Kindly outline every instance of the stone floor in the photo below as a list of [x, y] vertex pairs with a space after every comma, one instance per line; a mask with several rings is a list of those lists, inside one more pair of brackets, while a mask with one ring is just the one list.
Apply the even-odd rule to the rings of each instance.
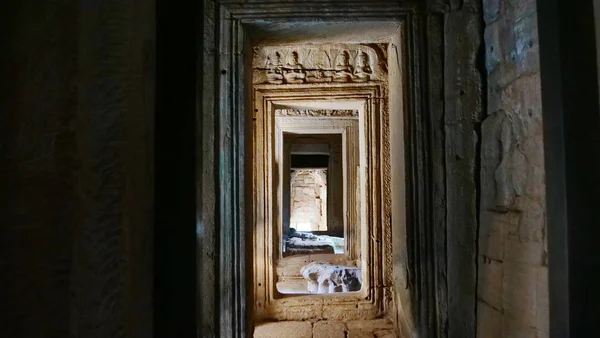
[[394, 331], [393, 324], [388, 319], [377, 319], [375, 320], [368, 320], [348, 322], [326, 321], [309, 322], [297, 321], [270, 322], [260, 324], [255, 327], [254, 338], [397, 338], [398, 336]]

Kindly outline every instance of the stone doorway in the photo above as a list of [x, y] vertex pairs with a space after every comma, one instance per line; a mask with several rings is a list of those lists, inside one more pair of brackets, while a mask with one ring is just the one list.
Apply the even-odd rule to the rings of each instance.
[[[395, 326], [394, 291], [392, 287], [392, 267], [389, 263], [392, 253], [391, 228], [391, 187], [383, 184], [391, 179], [390, 154], [390, 108], [388, 64], [389, 43], [381, 42], [376, 45], [337, 42], [320, 44], [258, 45], [253, 47], [252, 99], [253, 103], [253, 152], [252, 166], [254, 189], [252, 208], [255, 216], [252, 226], [254, 267], [254, 321], [258, 325], [271, 320], [286, 322], [331, 320], [348, 321], [386, 319], [374, 326]], [[301, 155], [327, 155], [327, 168], [293, 168], [294, 159]], [[310, 202], [319, 210], [313, 222], [315, 227], [298, 223], [298, 216], [307, 217], [306, 209], [297, 210], [297, 206]], [[305, 202], [291, 196], [302, 195], [297, 191], [304, 191], [312, 197]], [[303, 177], [303, 187], [293, 185]], [[324, 195], [326, 203], [321, 202], [315, 197]]]
[[[334, 305], [325, 298], [320, 303], [333, 306], [311, 306], [312, 300], [298, 304], [298, 296], [274, 298], [275, 267], [262, 263], [280, 257], [281, 249], [275, 234], [264, 233], [263, 229], [281, 229], [272, 225], [274, 217], [263, 209], [258, 211], [249, 200], [269, 198], [275, 204], [279, 196], [258, 191], [260, 185], [273, 184], [250, 175], [255, 162], [273, 161], [270, 156], [258, 156], [254, 145], [247, 147], [252, 134], [268, 138], [274, 134], [253, 129], [273, 126], [274, 121], [259, 121], [272, 94], [259, 95], [270, 86], [296, 89], [312, 86], [311, 95], [321, 95], [320, 86], [335, 90], [357, 75], [352, 83], [363, 91], [359, 96], [373, 93], [366, 106], [386, 102], [390, 130], [381, 129], [387, 125], [375, 123], [376, 131], [389, 138], [389, 145], [372, 147], [389, 154], [389, 159], [378, 155], [372, 168], [391, 171], [371, 198], [382, 198], [380, 205], [391, 204], [395, 217], [379, 208], [364, 211], [369, 215], [377, 215], [373, 236], [365, 235], [361, 227], [358, 238], [369, 239], [361, 249], [368, 248], [368, 255], [361, 255], [347, 236], [345, 259], [364, 260], [366, 256], [375, 260], [361, 263], [361, 267], [371, 268], [375, 278], [366, 278], [375, 288], [362, 288], [363, 304], [353, 295], [344, 306], [347, 312], [385, 322], [388, 327], [410, 335], [416, 325], [423, 336], [435, 336], [447, 330], [448, 299], [464, 320], [456, 322], [472, 322], [473, 287], [447, 289], [459, 277], [470, 284], [475, 280], [469, 275], [456, 276], [446, 270], [447, 253], [453, 255], [476, 251], [471, 247], [448, 246], [448, 250], [443, 250], [447, 237], [443, 205], [445, 180], [444, 147], [439, 128], [444, 111], [441, 95], [443, 80], [437, 74], [444, 73], [443, 62], [442, 6], [421, 6], [410, 3], [378, 1], [346, 7], [327, 1], [317, 5], [300, 2], [281, 8], [277, 5], [248, 3], [221, 4], [205, 14], [207, 23], [216, 23], [219, 29], [205, 39], [206, 81], [219, 83], [218, 95], [208, 89], [204, 91], [203, 110], [216, 113], [204, 128], [216, 127], [220, 154], [218, 187], [222, 193], [217, 216], [219, 267], [216, 299], [204, 299], [203, 304], [219, 304], [221, 316], [217, 318], [204, 311], [202, 317], [206, 323], [218, 322], [221, 336], [250, 336], [255, 328], [266, 328], [264, 321], [276, 319], [283, 323], [298, 321], [311, 332], [327, 317], [341, 324], [341, 333], [350, 332], [355, 315], [335, 317]], [[302, 74], [302, 67], [308, 66], [301, 51], [275, 54], [261, 66], [262, 80], [258, 86], [252, 83], [251, 69], [253, 56], [261, 46], [297, 46], [306, 44], [362, 44], [385, 51], [380, 55], [368, 58], [371, 66], [385, 67], [389, 87], [395, 90], [373, 92], [371, 82], [349, 70], [345, 63], [357, 65], [355, 53], [341, 53], [334, 61], [332, 72], [340, 72], [339, 76], [329, 74], [317, 75], [319, 68], [306, 67], [313, 74]], [[457, 227], [470, 236], [473, 225], [469, 218]], [[203, 250], [203, 259], [211, 261], [211, 245]], [[456, 265], [468, 269], [475, 264], [461, 259]], [[470, 101], [477, 93], [469, 93], [458, 101]], [[254, 224], [262, 224], [263, 230], [256, 231]], [[265, 239], [257, 246], [255, 238]], [[254, 312], [250, 315], [247, 307], [254, 307]], [[256, 279], [257, 273], [268, 278]], [[269, 326], [266, 331], [278, 331]], [[338, 96], [351, 101], [355, 98]], [[385, 59], [384, 63], [373, 62]]]

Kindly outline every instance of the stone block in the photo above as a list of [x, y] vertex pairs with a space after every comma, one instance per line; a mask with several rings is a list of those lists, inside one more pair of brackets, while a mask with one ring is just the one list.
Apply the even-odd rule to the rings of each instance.
[[[544, 198], [545, 192], [544, 152], [543, 139], [543, 124], [541, 116], [533, 116], [534, 111], [532, 110], [527, 113], [533, 115], [530, 117], [529, 124], [528, 133], [522, 145], [522, 149], [528, 160], [529, 168], [528, 177], [525, 192], [526, 196], [534, 198]], [[540, 113], [536, 109], [535, 113]]]
[[[484, 36], [486, 45], [486, 68], [488, 71], [488, 86], [490, 91], [495, 91], [505, 88], [517, 79], [524, 76], [534, 74], [539, 72], [539, 47], [537, 29], [537, 21], [535, 16], [530, 16], [515, 22], [503, 18], [488, 27]], [[496, 55], [490, 53], [500, 53]], [[489, 67], [494, 64], [493, 68]]]
[[[525, 192], [526, 196], [543, 201], [545, 198], [545, 187], [546, 189], [545, 180], [545, 171], [543, 166], [537, 166], [531, 165], [528, 169], [528, 176], [525, 188]], [[539, 151], [541, 154], [542, 150]]]
[[370, 330], [360, 329], [353, 329], [348, 331], [348, 338], [375, 338], [374, 332]]
[[398, 337], [394, 332], [393, 330], [377, 330], [379, 331], [375, 331], [374, 334], [376, 338], [398, 338]]
[[502, 309], [503, 303], [503, 279], [504, 275], [503, 268], [503, 263], [498, 261], [486, 259], [485, 257], [480, 256], [479, 261], [478, 286], [477, 295], [478, 293], [478, 298], [484, 301], [493, 307], [498, 309]]
[[[522, 76], [511, 83], [505, 86], [500, 95], [501, 105], [504, 107], [510, 108], [521, 115], [524, 118], [530, 115], [531, 110], [531, 117], [541, 116], [542, 112], [541, 91], [541, 85], [539, 73], [535, 73], [527, 76]], [[526, 111], [526, 115], [522, 113]]]
[[539, 201], [529, 198], [523, 198], [523, 210], [519, 226], [519, 231], [518, 235], [520, 240], [524, 242], [536, 242], [543, 243], [545, 230], [545, 207]]
[[536, 327], [546, 333], [546, 338], [549, 331], [549, 303], [548, 280], [548, 268], [544, 267], [538, 267], [537, 270], [537, 322]]
[[356, 304], [348, 303], [345, 304], [335, 303], [335, 301], [329, 300], [324, 300], [324, 304], [322, 307], [322, 319], [333, 321], [348, 322], [359, 318], [373, 316], [372, 311], [367, 310], [357, 309]]
[[503, 5], [503, 1], [499, 0], [483, 0], [483, 13], [486, 26], [495, 21], [500, 17]]
[[503, 317], [503, 321], [502, 328], [503, 326], [504, 337], [511, 338], [538, 338], [537, 332], [538, 330], [526, 324], [510, 315], [505, 314]]
[[504, 267], [503, 290], [503, 306], [504, 314], [509, 316], [529, 327], [535, 327], [537, 320], [537, 280], [538, 276], [536, 267], [529, 264], [514, 262], [510, 262], [504, 261]]
[[314, 324], [313, 329], [313, 338], [345, 338], [346, 326], [343, 322], [327, 321], [321, 321]]
[[504, 241], [507, 235], [509, 225], [504, 222], [505, 215], [499, 215], [499, 214], [487, 211], [481, 211], [481, 217], [479, 241], [479, 253], [484, 256], [493, 260], [502, 261], [504, 257]]
[[502, 100], [501, 98], [503, 89], [499, 85], [497, 81], [499, 71], [494, 73], [489, 74], [487, 78], [488, 82], [488, 89], [487, 96], [488, 94], [487, 104], [487, 112], [493, 112], [503, 108], [502, 104]]
[[387, 319], [376, 319], [374, 320], [353, 321], [346, 324], [349, 330], [368, 330], [373, 331], [387, 329], [393, 329], [393, 325], [391, 321]]
[[254, 338], [280, 338], [284, 337], [305, 338], [313, 338], [312, 326], [312, 322], [288, 321], [283, 321], [281, 322], [272, 322], [260, 324], [256, 326], [254, 333]]
[[536, 8], [537, 10], [536, 0], [512, 0], [510, 1], [501, 1], [506, 4], [504, 4], [503, 12], [504, 16], [513, 20], [517, 20], [525, 16], [536, 15]]
[[503, 331], [502, 327], [503, 323], [503, 316], [501, 312], [494, 308], [490, 306], [484, 302], [479, 301], [477, 304], [477, 338], [503, 338]]
[[549, 338], [549, 334], [548, 331], [546, 331], [538, 329], [537, 332], [537, 338]]
[[488, 73], [492, 73], [503, 62], [502, 57], [501, 45], [500, 38], [500, 20], [499, 22], [495, 22], [485, 28], [484, 34], [484, 38], [486, 51], [486, 68]]
[[516, 236], [507, 236], [505, 243], [505, 262], [516, 262], [530, 264], [533, 266], [541, 266], [543, 261], [544, 245], [542, 241], [523, 240]]
[[537, 17], [534, 12], [518, 19], [515, 23], [511, 25], [510, 35], [503, 40], [511, 44], [504, 46], [504, 51], [509, 53], [510, 58], [505, 60], [515, 63], [517, 77], [522, 74], [535, 72], [539, 71], [539, 51], [537, 25]]
[[498, 214], [504, 214], [509, 211], [519, 210], [516, 204], [518, 196], [522, 195], [526, 179], [526, 160], [519, 147], [523, 132], [523, 125], [522, 120], [518, 113], [511, 109], [502, 109], [490, 113], [482, 123], [481, 158], [481, 208], [487, 211], [493, 211]]

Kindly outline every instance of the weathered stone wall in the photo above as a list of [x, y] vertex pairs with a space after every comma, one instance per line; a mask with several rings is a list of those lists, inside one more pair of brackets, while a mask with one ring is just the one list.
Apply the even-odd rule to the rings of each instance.
[[152, 337], [152, 257], [153, 147], [154, 35], [154, 0], [97, 2], [62, 0], [45, 2], [22, 0], [2, 2], [2, 52], [0, 56], [0, 195], [2, 220], [0, 224], [0, 289], [1, 337]]
[[327, 169], [299, 169], [291, 172], [291, 214], [290, 227], [294, 228], [299, 231], [327, 231], [327, 182], [326, 175]]
[[480, 221], [478, 269], [478, 337], [547, 337], [549, 323], [545, 207], [544, 163], [542, 131], [542, 112], [539, 69], [539, 51], [535, 0], [512, 1], [484, 0], [486, 67], [488, 79], [487, 114], [482, 124]]
[[[432, 116], [443, 121], [443, 134], [438, 134], [437, 127], [433, 129], [436, 134], [431, 152], [432, 157], [438, 165], [433, 168], [435, 200], [433, 208], [435, 228], [446, 226], [446, 237], [442, 237], [437, 230], [432, 235], [436, 243], [437, 282], [436, 289], [437, 297], [436, 301], [440, 314], [436, 335], [454, 338], [474, 337], [476, 333], [476, 292], [477, 270], [476, 259], [478, 219], [477, 215], [478, 187], [477, 183], [479, 128], [484, 109], [483, 92], [484, 75], [480, 66], [483, 27], [481, 17], [482, 5], [480, 0], [466, 0], [464, 1], [447, 1], [448, 7], [443, 19], [443, 68], [443, 85], [441, 89], [435, 72], [437, 68], [435, 55], [431, 55], [432, 88], [443, 91], [444, 102], [442, 112], [433, 99]], [[429, 51], [435, 53], [438, 47], [434, 38], [430, 43], [436, 46]], [[437, 24], [433, 20], [430, 24], [430, 30], [435, 29]], [[439, 139], [443, 140], [443, 151], [439, 148], [442, 144], [438, 145]], [[443, 190], [445, 198], [438, 200]], [[443, 160], [439, 162], [439, 155], [443, 155]], [[447, 256], [438, 254], [445, 251]], [[427, 279], [425, 271], [423, 279]]]
[[77, 174], [75, 121], [76, 109], [73, 96], [76, 89], [76, 0], [69, 0], [40, 3], [25, 0], [4, 2], [16, 4], [11, 9], [0, 8], [6, 28], [0, 55], [0, 105], [0, 210], [2, 217], [0, 224], [0, 265], [1, 269], [0, 306], [2, 336], [19, 337], [68, 337], [70, 329], [70, 274], [72, 270], [75, 228], [81, 204], [74, 183]]

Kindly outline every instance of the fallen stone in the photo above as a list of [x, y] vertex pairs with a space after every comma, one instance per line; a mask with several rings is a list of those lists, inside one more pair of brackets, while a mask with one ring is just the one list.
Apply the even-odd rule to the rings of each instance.
[[327, 293], [350, 292], [360, 291], [362, 284], [362, 272], [360, 268], [354, 267], [335, 265], [324, 263], [314, 262], [302, 267], [300, 271], [303, 277], [307, 280], [309, 292], [323, 294]]
[[297, 231], [293, 228], [290, 228], [286, 242], [286, 249], [283, 256], [298, 254], [328, 254], [332, 253], [339, 254], [344, 254], [344, 238], [325, 235], [315, 235], [309, 232], [303, 232]]
[[304, 239], [296, 237], [291, 237], [286, 242], [286, 249], [283, 256], [299, 254], [332, 254], [336, 252], [332, 243], [318, 240]]

